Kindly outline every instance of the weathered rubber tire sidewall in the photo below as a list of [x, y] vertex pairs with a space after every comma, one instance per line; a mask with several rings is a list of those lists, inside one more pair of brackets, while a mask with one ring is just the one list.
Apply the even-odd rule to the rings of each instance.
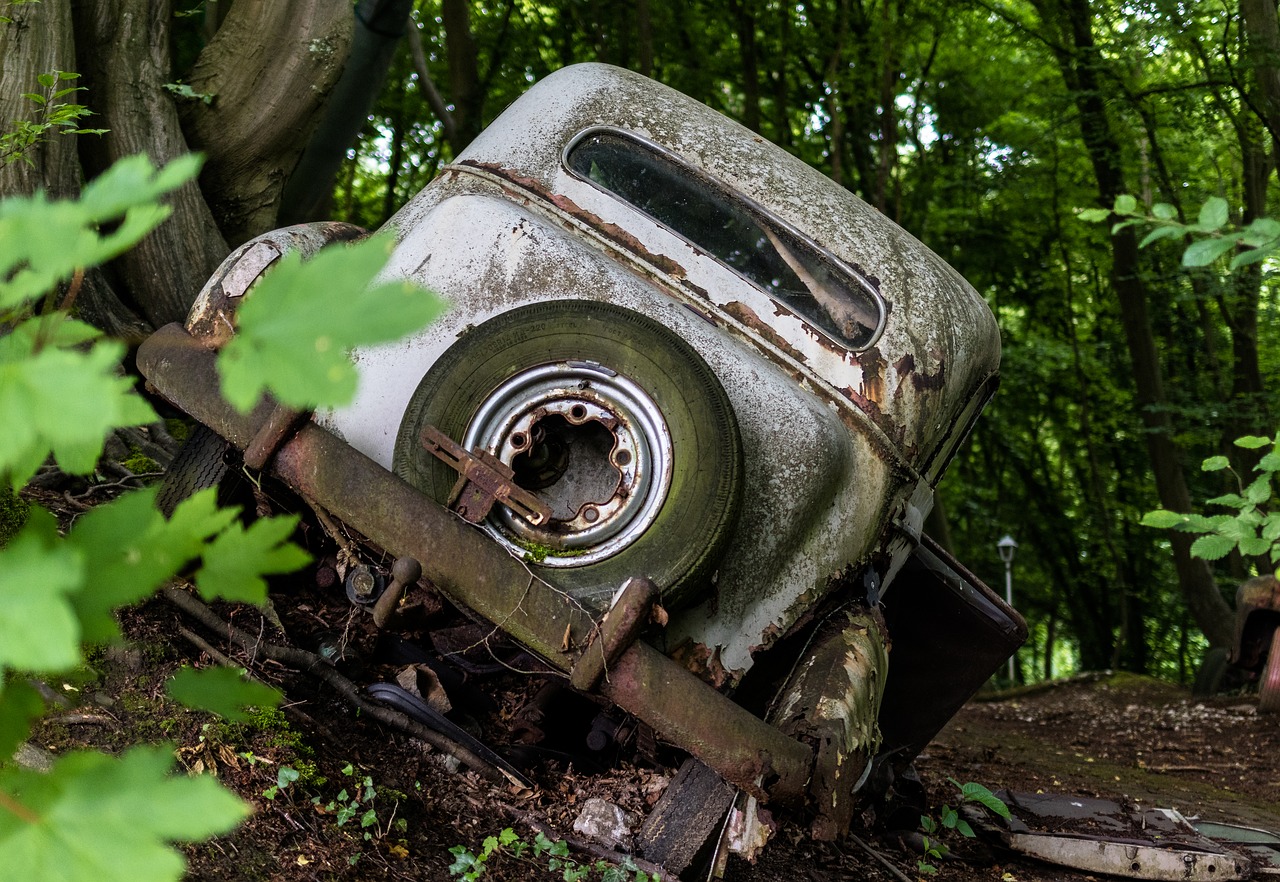
[[196, 424], [168, 467], [157, 495], [156, 506], [166, 518], [170, 517], [179, 504], [202, 490], [212, 487], [220, 487], [219, 502], [226, 502], [226, 494], [220, 488], [228, 472], [225, 456], [230, 444], [210, 429], [201, 424]]
[[717, 377], [692, 347], [664, 325], [628, 309], [595, 301], [557, 300], [517, 308], [470, 329], [428, 371], [410, 401], [399, 428], [394, 453], [394, 472], [439, 502], [446, 502], [458, 474], [423, 449], [418, 438], [423, 427], [431, 424], [455, 440], [461, 440], [480, 405], [502, 382], [531, 367], [564, 361], [592, 361], [621, 374], [643, 388], [661, 410], [672, 438], [673, 471], [667, 495], [654, 523], [628, 547], [609, 558], [582, 567], [537, 567], [541, 578], [592, 605], [602, 605], [627, 578], [644, 575], [657, 583], [669, 608], [684, 605], [709, 584], [731, 534], [741, 506], [743, 475], [741, 438], [733, 408]]

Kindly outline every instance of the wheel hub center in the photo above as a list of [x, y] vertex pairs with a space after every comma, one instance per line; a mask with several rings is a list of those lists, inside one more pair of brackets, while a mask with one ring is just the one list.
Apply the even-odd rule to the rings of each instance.
[[539, 528], [503, 509], [494, 512], [485, 528], [505, 544], [547, 555], [541, 562], [548, 566], [580, 566], [614, 555], [635, 540], [655, 520], [671, 480], [672, 445], [669, 431], [655, 403], [638, 385], [613, 371], [591, 362], [564, 362], [534, 367], [508, 380], [486, 399], [469, 426], [463, 444], [469, 449], [483, 448], [514, 469], [514, 483], [537, 494], [553, 510], [553, 517]]

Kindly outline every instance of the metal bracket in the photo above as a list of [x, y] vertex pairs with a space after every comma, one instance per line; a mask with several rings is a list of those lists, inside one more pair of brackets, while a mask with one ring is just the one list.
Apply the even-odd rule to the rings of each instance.
[[420, 441], [425, 450], [459, 473], [460, 477], [451, 492], [448, 507], [470, 523], [479, 523], [487, 517], [495, 503], [501, 504], [537, 527], [551, 519], [552, 510], [535, 495], [513, 483], [513, 470], [491, 454], [482, 450], [475, 453], [468, 451], [433, 426], [427, 425], [420, 434]]

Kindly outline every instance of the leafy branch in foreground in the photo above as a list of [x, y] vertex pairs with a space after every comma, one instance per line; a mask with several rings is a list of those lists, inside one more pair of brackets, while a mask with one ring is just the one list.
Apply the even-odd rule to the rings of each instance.
[[[0, 549], [0, 848], [7, 878], [104, 882], [177, 880], [183, 872], [183, 859], [169, 844], [227, 832], [247, 814], [248, 807], [209, 778], [172, 777], [172, 751], [140, 747], [115, 758], [90, 752], [67, 754], [47, 774], [5, 764], [45, 710], [42, 699], [27, 679], [70, 671], [85, 662], [85, 644], [120, 639], [115, 609], [143, 600], [180, 572], [191, 571], [202, 597], [260, 604], [267, 598], [263, 575], [293, 571], [310, 558], [289, 542], [294, 519], [265, 519], [243, 528], [236, 509], [218, 508], [212, 489], [186, 499], [167, 520], [157, 511], [152, 490], [125, 494], [82, 515], [63, 537], [52, 514], [32, 505], [24, 526]], [[160, 198], [195, 177], [200, 162], [185, 156], [157, 170], [144, 155], [122, 160], [84, 188], [80, 200], [52, 201], [43, 194], [0, 201], [0, 330], [0, 403], [7, 438], [0, 448], [0, 484], [18, 490], [51, 455], [65, 473], [87, 474], [97, 466], [108, 431], [154, 421], [154, 412], [121, 374], [123, 346], [70, 316], [70, 295], [84, 269], [123, 253], [171, 213]], [[336, 403], [355, 386], [344, 347], [396, 338], [417, 328], [440, 308], [436, 300], [402, 285], [383, 285], [395, 298], [361, 295], [385, 262], [386, 243], [376, 240], [351, 249], [336, 246], [324, 254], [324, 284], [305, 263], [285, 261], [268, 276], [284, 315], [239, 316], [242, 332], [259, 346], [238, 364], [242, 375], [223, 382], [227, 396], [252, 404], [263, 391], [302, 405]], [[274, 706], [280, 695], [231, 671], [183, 672], [169, 686], [174, 698], [235, 718], [243, 705]], [[390, 301], [405, 307], [392, 317], [352, 314], [352, 302], [376, 308]], [[283, 375], [284, 352], [298, 375]], [[346, 324], [357, 320], [366, 326], [353, 332]]]
[[1254, 450], [1271, 447], [1253, 469], [1259, 474], [1248, 483], [1234, 470], [1226, 456], [1214, 456], [1203, 461], [1201, 468], [1205, 471], [1228, 471], [1235, 479], [1239, 491], [1208, 499], [1206, 504], [1222, 506], [1231, 510], [1230, 514], [1204, 515], [1157, 510], [1146, 513], [1140, 522], [1145, 526], [1200, 535], [1190, 548], [1191, 555], [1210, 561], [1218, 560], [1237, 550], [1248, 558], [1266, 557], [1275, 571], [1280, 565], [1280, 512], [1271, 508], [1275, 487], [1275, 474], [1280, 471], [1280, 440], [1261, 436], [1245, 436], [1234, 441], [1237, 447]]
[[1147, 211], [1132, 195], [1122, 194], [1116, 198], [1111, 209], [1096, 208], [1080, 210], [1077, 217], [1086, 222], [1105, 222], [1116, 216], [1124, 219], [1112, 224], [1112, 234], [1129, 227], [1150, 227], [1138, 246], [1144, 248], [1163, 239], [1194, 237], [1183, 253], [1182, 265], [1189, 268], [1209, 266], [1227, 253], [1237, 251], [1229, 263], [1229, 271], [1262, 261], [1280, 249], [1280, 222], [1266, 217], [1258, 218], [1242, 229], [1229, 229], [1229, 205], [1222, 197], [1212, 197], [1203, 204], [1194, 223], [1185, 223], [1179, 220], [1176, 207], [1167, 203], [1155, 203]]

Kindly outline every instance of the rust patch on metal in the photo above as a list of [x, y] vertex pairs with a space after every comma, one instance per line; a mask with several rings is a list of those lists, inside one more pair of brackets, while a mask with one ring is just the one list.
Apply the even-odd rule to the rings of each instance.
[[936, 350], [932, 353], [937, 361], [938, 366], [936, 372], [929, 374], [919, 370], [911, 374], [912, 383], [916, 391], [937, 390], [943, 387], [945, 380], [945, 364], [942, 359], [943, 354]]
[[534, 195], [595, 230], [606, 238], [663, 272], [682, 281], [686, 279], [686, 273], [680, 264], [668, 257], [652, 252], [630, 233], [615, 224], [605, 221], [593, 213], [582, 208], [566, 196], [550, 192], [536, 179], [520, 175], [496, 163], [486, 163], [473, 160], [464, 160], [461, 165], [476, 168], [489, 173]]
[[736, 301], [721, 306], [721, 310], [735, 319], [793, 360], [802, 364], [806, 362], [805, 356], [797, 350], [784, 338], [766, 322], [760, 319], [758, 315], [748, 307], [740, 302]]
[[719, 689], [726, 685], [733, 677], [720, 661], [720, 648], [707, 646], [687, 639], [673, 650], [669, 655], [672, 660], [702, 680]]

